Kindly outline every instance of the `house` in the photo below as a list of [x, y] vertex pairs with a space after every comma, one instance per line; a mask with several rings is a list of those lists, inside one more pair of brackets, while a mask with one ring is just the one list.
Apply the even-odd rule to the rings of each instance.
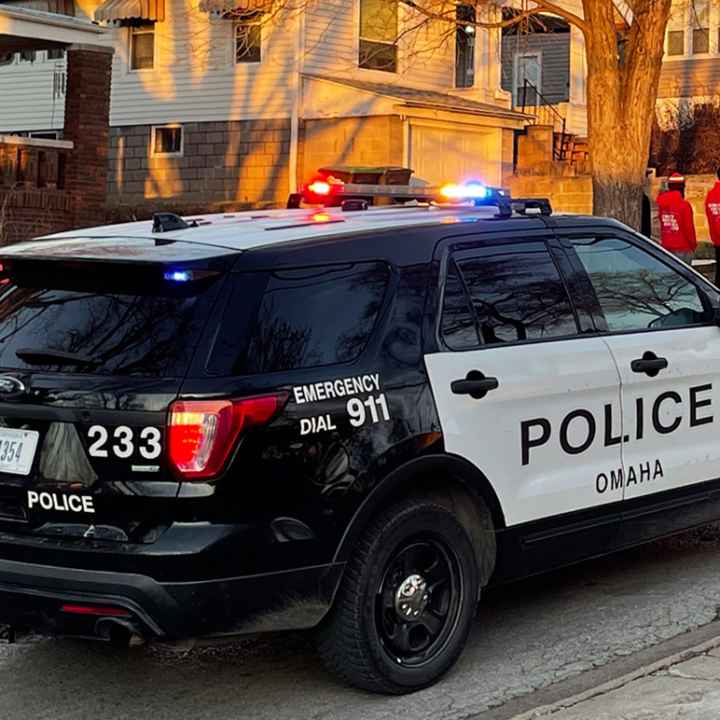
[[[427, 21], [398, 0], [310, 0], [291, 9], [276, 0], [89, 0], [18, 0], [48, 10], [92, 19], [109, 29], [105, 40], [115, 49], [112, 74], [109, 204], [138, 215], [160, 206], [186, 211], [281, 204], [298, 184], [310, 178], [317, 168], [335, 164], [404, 165], [433, 185], [468, 177], [499, 185], [513, 169], [514, 132], [523, 129], [528, 117], [512, 108], [511, 94], [501, 88], [500, 33], [476, 28], [473, 7], [458, 4], [454, 21]], [[0, 60], [0, 132], [21, 132], [36, 137], [55, 137], [62, 123], [64, 95], [64, 59], [61, 51], [7, 55]]]

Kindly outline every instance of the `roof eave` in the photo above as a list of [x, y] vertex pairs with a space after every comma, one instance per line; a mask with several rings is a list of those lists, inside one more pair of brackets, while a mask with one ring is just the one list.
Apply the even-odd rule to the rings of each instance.
[[400, 107], [417, 108], [446, 111], [499, 119], [509, 120], [526, 124], [532, 120], [533, 116], [513, 111], [506, 110], [502, 108], [492, 109], [472, 108], [460, 105], [445, 104], [416, 101], [410, 101], [399, 98], [393, 98], [401, 101]]

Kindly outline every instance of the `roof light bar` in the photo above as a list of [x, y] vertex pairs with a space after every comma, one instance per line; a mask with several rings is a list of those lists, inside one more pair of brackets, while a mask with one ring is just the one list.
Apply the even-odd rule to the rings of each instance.
[[345, 183], [335, 178], [328, 176], [315, 179], [304, 187], [302, 192], [291, 194], [287, 205], [289, 209], [302, 207], [303, 203], [316, 206], [341, 207], [344, 212], [364, 210], [371, 205], [378, 205], [399, 207], [413, 204], [442, 205], [480, 207], [497, 207], [497, 217], [510, 217], [515, 213], [527, 215], [549, 215], [553, 212], [546, 198], [514, 200], [508, 190], [488, 186], [476, 179], [461, 183], [450, 183], [440, 187], [431, 187], [417, 184], [409, 185]]

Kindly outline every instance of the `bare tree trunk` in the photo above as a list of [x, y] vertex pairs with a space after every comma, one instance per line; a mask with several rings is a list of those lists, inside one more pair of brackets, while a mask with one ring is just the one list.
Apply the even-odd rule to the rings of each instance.
[[662, 62], [664, 34], [670, 11], [670, 0], [639, 0], [633, 4], [634, 18], [626, 37], [624, 57], [620, 55], [613, 3], [606, 0], [584, 0], [585, 17], [591, 30], [586, 31], [588, 71], [588, 107], [589, 143], [593, 172], [594, 212], [599, 215], [613, 217], [637, 229], [641, 227], [642, 195], [649, 156], [651, 135]]
[[593, 198], [594, 214], [603, 216], [615, 218], [640, 231], [642, 220], [642, 201], [644, 189], [642, 185], [638, 185], [628, 182], [622, 182], [610, 180], [602, 180], [593, 176]]

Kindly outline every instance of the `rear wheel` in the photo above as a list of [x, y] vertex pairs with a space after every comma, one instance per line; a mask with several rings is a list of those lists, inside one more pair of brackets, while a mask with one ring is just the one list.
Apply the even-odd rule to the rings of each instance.
[[350, 684], [372, 691], [395, 694], [407, 693], [432, 684], [452, 666], [462, 651], [472, 625], [478, 593], [478, 575], [475, 555], [467, 532], [450, 511], [430, 500], [417, 499], [403, 502], [382, 515], [366, 531], [349, 563], [332, 612], [320, 631], [320, 652], [327, 666]]

